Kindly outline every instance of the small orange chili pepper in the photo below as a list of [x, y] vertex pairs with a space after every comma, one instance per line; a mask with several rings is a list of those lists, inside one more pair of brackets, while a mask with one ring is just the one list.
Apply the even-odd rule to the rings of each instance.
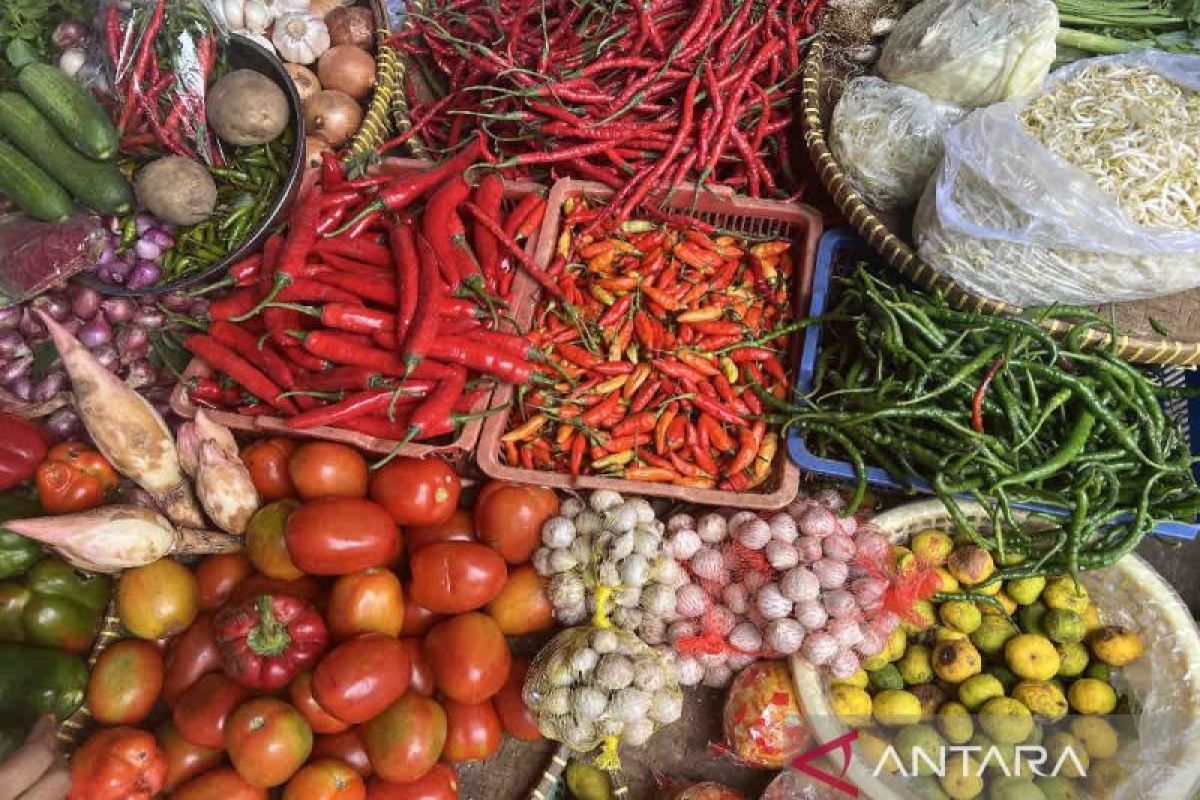
[[621, 467], [631, 462], [634, 458], [635, 454], [633, 450], [626, 450], [610, 454], [602, 458], [593, 461], [591, 467], [596, 470], [601, 471]]
[[644, 363], [636, 366], [622, 390], [622, 398], [629, 401], [650, 375], [651, 369], [649, 364]]
[[701, 428], [708, 436], [710, 443], [720, 451], [727, 452], [735, 449], [735, 442], [718, 422], [708, 414], [701, 414], [698, 423]]
[[747, 488], [754, 488], [766, 481], [769, 476], [777, 450], [778, 439], [775, 432], [766, 434], [750, 471], [750, 482]]
[[561, 423], [556, 430], [555, 441], [558, 447], [562, 449], [566, 449], [576, 433], [576, 429], [567, 423]]
[[593, 393], [601, 395], [608, 394], [622, 388], [629, 379], [629, 374], [615, 376], [607, 380], [603, 381], [594, 388]]
[[569, 456], [570, 470], [573, 475], [579, 475], [582, 471], [582, 460], [586, 452], [587, 443], [584, 436], [579, 435], [571, 443]]
[[624, 478], [630, 480], [648, 482], [675, 482], [680, 476], [671, 470], [660, 467], [633, 467], [627, 468], [624, 472]]
[[601, 303], [606, 306], [611, 306], [616, 302], [616, 298], [612, 293], [596, 284], [592, 284], [589, 291], [592, 297]]
[[755, 245], [750, 248], [750, 252], [754, 255], [760, 258], [774, 257], [788, 250], [791, 246], [789, 242], [781, 240], [761, 243]]
[[702, 375], [710, 377], [721, 375], [720, 370], [709, 360], [698, 354], [685, 350], [681, 350], [675, 355], [680, 361]]
[[517, 464], [519, 460], [519, 455], [516, 443], [512, 442], [505, 442], [505, 449], [506, 463], [512, 466]]
[[[683, 312], [677, 315], [675, 319], [677, 323], [683, 324], [700, 323], [712, 323], [717, 320], [719, 320], [723, 313], [723, 309], [717, 306], [707, 306]], [[738, 329], [731, 332], [741, 334], [740, 326]], [[736, 325], [736, 323], [727, 323], [729, 324]]]
[[628, 276], [615, 277], [607, 278], [596, 281], [595, 286], [611, 292], [622, 292], [631, 291], [637, 288], [639, 281], [637, 277]]
[[615, 248], [615, 241], [611, 239], [596, 242], [582, 246], [579, 250], [579, 256], [583, 259], [591, 259], [604, 254], [608, 254], [614, 252]]
[[667, 455], [667, 434], [678, 413], [678, 403], [675, 401], [670, 401], [663, 409], [659, 416], [655, 426], [655, 451], [661, 455]]
[[505, 442], [515, 442], [528, 441], [536, 437], [541, 429], [546, 423], [548, 419], [544, 414], [537, 414], [526, 422], [503, 436], [501, 440]]
[[675, 246], [673, 251], [674, 255], [685, 263], [704, 273], [711, 272], [720, 267], [723, 261], [722, 256], [710, 250], [705, 250], [689, 242], [685, 242]]
[[657, 421], [655, 416], [652, 412], [646, 411], [628, 417], [623, 420], [612, 429], [614, 435], [621, 436], [649, 433], [654, 430]]

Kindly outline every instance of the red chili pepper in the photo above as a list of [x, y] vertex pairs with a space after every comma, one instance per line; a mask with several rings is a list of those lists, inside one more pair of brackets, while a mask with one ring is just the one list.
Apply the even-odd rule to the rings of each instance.
[[327, 238], [319, 241], [312, 250], [321, 255], [334, 255], [360, 262], [364, 264], [379, 267], [388, 267], [392, 264], [393, 254], [385, 247], [368, 239]]
[[720, 451], [727, 452], [735, 449], [735, 442], [724, 429], [713, 417], [702, 413], [698, 421], [699, 430], [706, 434], [710, 443]]
[[1005, 361], [1003, 354], [990, 367], [973, 395], [972, 404], [972, 428], [979, 433], [984, 433], [983, 416], [983, 402], [990, 385], [998, 371]]
[[398, 359], [394, 353], [367, 346], [350, 334], [326, 330], [303, 332], [292, 331], [291, 335], [302, 343], [305, 350], [318, 357], [342, 365], [366, 367], [384, 375], [403, 376], [408, 372], [405, 362]]
[[766, 348], [756, 347], [745, 347], [731, 351], [727, 354], [734, 363], [742, 363], [759, 362], [776, 357], [775, 351]]
[[428, 350], [429, 356], [443, 362], [461, 365], [495, 377], [505, 382], [519, 385], [527, 383], [532, 374], [532, 368], [528, 363], [512, 352], [500, 351], [484, 342], [474, 340], [469, 335], [452, 338], [436, 338]]
[[266, 375], [279, 386], [289, 391], [296, 388], [293, 372], [285, 360], [266, 343], [262, 343], [249, 332], [232, 323], [217, 320], [209, 327], [209, 334], [219, 342], [244, 357], [258, 362]]
[[601, 363], [602, 359], [598, 356], [581, 347], [572, 344], [565, 343], [556, 345], [555, 352], [570, 362], [585, 369], [590, 369]]
[[[342, 290], [341, 295], [342, 299], [325, 302], [355, 302], [361, 299], [394, 308], [397, 302], [397, 289], [392, 280], [361, 275], [331, 272], [320, 275], [317, 279], [322, 284]], [[286, 294], [286, 289], [281, 295]]]
[[717, 402], [702, 395], [698, 394], [693, 397], [692, 402], [699, 410], [712, 416], [721, 422], [743, 428], [749, 427], [749, 423], [742, 417], [724, 408]]
[[403, 445], [415, 440], [434, 438], [452, 432], [460, 417], [453, 412], [453, 406], [463, 393], [467, 377], [466, 370], [460, 367], [454, 369], [451, 374], [440, 382], [414, 410], [409, 420], [409, 430], [403, 441], [389, 454], [372, 466], [378, 468], [396, 456]]
[[317, 391], [362, 391], [374, 388], [385, 388], [390, 380], [366, 367], [354, 366], [337, 366], [321, 372], [304, 373], [296, 378], [297, 386], [303, 389]]
[[627, 418], [612, 428], [613, 435], [624, 436], [650, 432], [655, 429], [657, 420], [654, 414], [650, 412], [641, 412]]
[[417, 242], [419, 270], [419, 293], [420, 301], [407, 337], [401, 343], [401, 354], [408, 373], [421, 363], [437, 335], [440, 319], [439, 310], [443, 293], [438, 270], [438, 259], [435, 251], [422, 235], [416, 235]]
[[225, 298], [212, 302], [209, 306], [208, 315], [211, 320], [229, 320], [243, 315], [255, 308], [258, 301], [257, 295], [254, 289], [246, 288], [231, 293]]
[[288, 427], [295, 429], [304, 429], [330, 425], [337, 426], [345, 420], [376, 413], [387, 412], [391, 407], [418, 403], [434, 386], [428, 382], [405, 381], [401, 389], [383, 390], [370, 390], [355, 394], [338, 402], [305, 412], [287, 420]]
[[564, 294], [557, 284], [546, 274], [515, 240], [507, 234], [495, 220], [487, 216], [486, 212], [473, 203], [467, 202], [461, 206], [470, 213], [475, 220], [490, 231], [503, 248], [507, 250], [534, 280], [549, 294], [565, 303], [569, 304]]
[[[499, 291], [500, 259], [499, 243], [491, 232], [481, 224], [475, 224], [472, 233], [472, 244], [485, 279], [488, 290], [494, 293]], [[496, 173], [489, 173], [482, 178], [476, 190], [474, 201], [483, 211], [494, 219], [499, 221], [504, 192], [503, 182]]]
[[633, 299], [633, 294], [627, 294], [618, 298], [614, 304], [597, 320], [597, 325], [603, 328], [609, 327], [618, 323], [627, 313], [632, 305]]
[[194, 333], [185, 340], [185, 347], [195, 355], [201, 358], [216, 370], [229, 376], [251, 394], [285, 414], [291, 415], [297, 412], [296, 406], [289, 398], [281, 397], [282, 389], [256, 368], [236, 353], [210, 336]]

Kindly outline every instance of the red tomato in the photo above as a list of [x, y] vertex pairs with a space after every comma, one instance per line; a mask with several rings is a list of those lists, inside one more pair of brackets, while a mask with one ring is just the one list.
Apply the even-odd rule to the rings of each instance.
[[300, 504], [296, 499], [284, 499], [261, 507], [251, 518], [245, 532], [245, 543], [246, 553], [253, 566], [266, 577], [278, 580], [294, 580], [303, 576], [303, 571], [296, 566], [289, 552], [286, 540], [287, 520]]
[[457, 508], [462, 483], [452, 466], [437, 458], [411, 458], [401, 457], [394, 459], [373, 474], [370, 486], [370, 497], [386, 508], [398, 525], [405, 526], [434, 526], [447, 522]]
[[171, 792], [179, 785], [219, 765], [224, 758], [221, 749], [199, 747], [184, 739], [172, 722], [167, 720], [156, 729], [156, 741], [166, 760], [167, 767], [164, 791]]
[[487, 605], [486, 612], [495, 619], [504, 634], [519, 636], [548, 629], [554, 626], [553, 607], [548, 596], [546, 582], [530, 564], [513, 569], [500, 593]]
[[344, 641], [328, 653], [315, 668], [312, 685], [313, 696], [322, 707], [335, 717], [351, 724], [365, 722], [378, 714], [406, 692], [411, 678], [411, 669], [406, 651], [397, 639], [377, 633], [368, 633]]
[[366, 789], [362, 778], [346, 763], [330, 759], [322, 759], [311, 762], [296, 773], [288, 783], [284, 790], [282, 800], [364, 800], [366, 796]]
[[214, 613], [208, 612], [199, 615], [185, 631], [170, 641], [164, 660], [165, 672], [161, 695], [168, 707], [174, 707], [181, 694], [199, 680], [203, 675], [221, 670], [222, 659], [216, 643], [213, 623]]
[[244, 703], [229, 717], [223, 732], [224, 745], [237, 772], [251, 785], [266, 788], [282, 785], [307, 761], [313, 746], [313, 732], [302, 715], [289, 704], [271, 697], [260, 697]]
[[477, 704], [489, 699], [499, 691], [508, 677], [511, 665], [511, 654], [506, 640], [493, 619], [483, 614], [471, 612], [459, 615], [438, 623], [427, 635], [423, 644], [423, 652], [433, 671], [437, 688], [446, 696], [461, 703]]
[[494, 547], [510, 565], [527, 562], [538, 546], [544, 522], [559, 512], [559, 501], [555, 492], [550, 488], [492, 481], [479, 492], [474, 509], [474, 520], [479, 540]]
[[400, 633], [401, 637], [422, 636], [442, 617], [414, 601], [411, 592], [411, 581], [403, 585], [403, 590], [405, 613], [402, 628]]
[[400, 545], [400, 533], [387, 512], [379, 505], [367, 500], [352, 498], [327, 498], [307, 503], [292, 513], [286, 522], [286, 543], [293, 562], [303, 572], [314, 575], [342, 575], [388, 564], [395, 556]]
[[445, 764], [437, 764], [422, 777], [410, 783], [395, 783], [379, 779], [372, 780], [367, 787], [367, 800], [459, 800], [457, 775], [453, 767]]
[[432, 696], [435, 691], [434, 679], [431, 667], [424, 659], [421, 639], [416, 637], [408, 637], [399, 640], [406, 650], [412, 667], [412, 675], [409, 687], [410, 690], [425, 696]]
[[400, 581], [393, 572], [385, 568], [373, 568], [339, 577], [334, 583], [326, 610], [326, 618], [331, 632], [335, 639], [343, 639], [362, 633], [377, 632], [393, 637], [398, 636], [403, 626], [404, 610], [404, 598]]
[[268, 794], [266, 789], [254, 787], [248, 783], [231, 767], [223, 767], [203, 774], [180, 786], [171, 796], [171, 800], [267, 800]]
[[363, 778], [369, 778], [374, 772], [366, 751], [359, 727], [352, 727], [342, 732], [334, 734], [318, 735], [315, 739], [312, 757], [317, 758], [330, 758], [347, 763]]
[[432, 768], [441, 754], [446, 738], [446, 717], [443, 708], [434, 700], [413, 693], [403, 696], [377, 716], [360, 726], [368, 755], [377, 775], [386, 780], [401, 783], [417, 780]]
[[242, 449], [240, 456], [248, 470], [254, 484], [264, 503], [268, 503], [295, 496], [296, 491], [288, 472], [288, 463], [299, 444], [296, 440], [276, 437], [256, 441]]
[[52, 514], [81, 512], [104, 504], [117, 487], [119, 477], [110, 462], [99, 452], [79, 442], [64, 442], [50, 448], [35, 474], [39, 500], [45, 512]]
[[305, 671], [298, 674], [292, 681], [288, 688], [290, 701], [305, 718], [314, 732], [320, 734], [327, 734], [338, 733], [347, 729], [349, 725], [336, 718], [317, 703], [312, 693], [312, 671]]
[[499, 750], [503, 735], [503, 727], [500, 719], [490, 701], [471, 705], [448, 700], [443, 703], [447, 721], [447, 736], [442, 755], [445, 761], [452, 763], [490, 758]]
[[[166, 761], [154, 738], [148, 732], [129, 727], [103, 728], [90, 735], [73, 755], [70, 766], [71, 784], [67, 800], [96, 800], [100, 798], [127, 798], [131, 800], [149, 800], [161, 790], [166, 777]], [[21, 774], [18, 770], [8, 778], [15, 778]], [[22, 795], [26, 797], [39, 792], [32, 791]], [[4, 790], [7, 796], [12, 796], [7, 786]]]
[[254, 573], [254, 568], [247, 556], [241, 553], [208, 555], [194, 568], [199, 590], [199, 605], [202, 610], [211, 610], [219, 608], [225, 604], [235, 587]]
[[492, 698], [492, 702], [507, 733], [517, 739], [525, 741], [534, 741], [542, 738], [535, 717], [525, 704], [523, 698], [523, 690], [529, 666], [528, 660], [514, 658], [508, 679], [498, 693]]
[[362, 498], [366, 496], [368, 484], [368, 469], [365, 459], [353, 448], [340, 443], [317, 441], [307, 443], [299, 447], [292, 456], [288, 464], [288, 472], [299, 496], [305, 500], [330, 497]]
[[113, 644], [102, 653], [92, 669], [87, 688], [87, 705], [93, 717], [103, 725], [130, 725], [139, 723], [147, 717], [156, 703], [162, 688], [164, 671], [162, 653], [154, 643], [136, 639], [126, 639]]
[[475, 528], [470, 512], [464, 509], [456, 509], [447, 520], [439, 524], [428, 526], [411, 526], [406, 528], [406, 541], [410, 553], [430, 544], [445, 541], [475, 541]]
[[425, 547], [410, 556], [412, 576], [411, 595], [413, 601], [437, 613], [454, 614], [482, 608], [499, 594], [506, 580], [506, 567], [502, 558], [493, 550], [483, 545], [464, 542], [443, 542]]
[[229, 717], [237, 707], [241, 705], [249, 694], [248, 690], [227, 677], [224, 673], [209, 673], [201, 678], [179, 697], [173, 712], [172, 720], [182, 736], [193, 744], [210, 748], [220, 748], [224, 747], [223, 732]]
[[322, 586], [316, 578], [309, 576], [288, 580], [270, 578], [264, 575], [255, 574], [236, 587], [230, 596], [227, 605], [239, 605], [252, 598], [264, 594], [288, 594], [308, 601], [321, 608], [323, 604], [321, 600]]

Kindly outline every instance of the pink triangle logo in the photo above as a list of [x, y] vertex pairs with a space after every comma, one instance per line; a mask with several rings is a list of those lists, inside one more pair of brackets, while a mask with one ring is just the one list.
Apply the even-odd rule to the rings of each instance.
[[[841, 736], [802, 754], [794, 759], [791, 765], [796, 770], [812, 777], [852, 797], [859, 797], [859, 789], [844, 779], [852, 760], [852, 744], [858, 737], [858, 731], [851, 731]], [[839, 775], [832, 774], [817, 766], [812, 762], [836, 750], [843, 754], [843, 765]]]

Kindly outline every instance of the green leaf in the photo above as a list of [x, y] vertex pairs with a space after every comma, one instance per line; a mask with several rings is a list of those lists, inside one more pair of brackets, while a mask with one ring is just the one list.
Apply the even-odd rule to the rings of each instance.
[[37, 379], [45, 376], [59, 359], [57, 349], [49, 339], [32, 345], [30, 349], [34, 359], [31, 369], [32, 378]]

